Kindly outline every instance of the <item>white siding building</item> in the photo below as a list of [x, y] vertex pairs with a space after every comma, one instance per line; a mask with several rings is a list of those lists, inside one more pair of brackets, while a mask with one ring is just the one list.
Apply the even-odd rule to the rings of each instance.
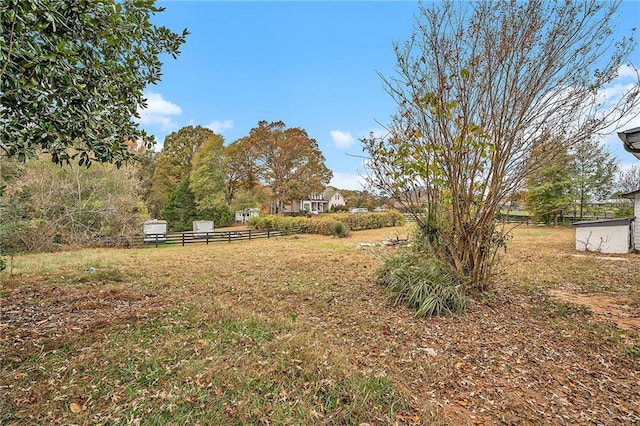
[[576, 250], [581, 251], [589, 251], [610, 254], [619, 254], [628, 253], [633, 250], [633, 242], [634, 238], [633, 233], [634, 218], [624, 218], [620, 219], [608, 219], [592, 221], [583, 221], [572, 224], [576, 229]]
[[622, 197], [630, 199], [634, 201], [634, 213], [635, 221], [633, 225], [633, 248], [636, 250], [640, 250], [640, 189], [630, 193], [622, 194]]
[[344, 206], [346, 205], [344, 196], [339, 192], [335, 188], [327, 187], [323, 193], [323, 198], [328, 201], [327, 208], [330, 210], [335, 207], [340, 206]]

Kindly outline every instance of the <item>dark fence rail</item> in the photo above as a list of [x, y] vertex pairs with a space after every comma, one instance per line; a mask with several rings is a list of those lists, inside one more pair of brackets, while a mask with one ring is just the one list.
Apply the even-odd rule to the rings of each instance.
[[145, 245], [154, 245], [157, 247], [160, 245], [180, 245], [184, 246], [188, 244], [204, 244], [268, 238], [274, 238], [279, 236], [297, 234], [305, 231], [301, 228], [294, 228], [285, 230], [272, 229], [260, 230], [252, 230], [201, 232], [195, 232], [191, 231], [162, 234], [145, 234], [143, 241]]
[[[582, 218], [571, 215], [565, 215], [559, 216], [555, 219], [551, 219], [549, 225], [570, 226], [576, 222], [583, 221], [607, 219], [614, 218], [614, 215], [606, 215], [590, 216], [583, 216]], [[545, 222], [528, 215], [518, 215], [500, 214], [498, 219], [504, 222], [514, 223], [531, 224], [545, 224]]]
[[[544, 222], [528, 215], [508, 214], [503, 213], [498, 215], [498, 220], [502, 222], [526, 224], [526, 225], [533, 224], [544, 224]], [[557, 217], [557, 221], [552, 221], [551, 224], [555, 224], [563, 226], [570, 226], [575, 222], [581, 221], [605, 219], [612, 218], [614, 215], [584, 216], [581, 218], [570, 215], [565, 215]], [[415, 223], [415, 219], [411, 213], [404, 213], [404, 216], [407, 223]]]

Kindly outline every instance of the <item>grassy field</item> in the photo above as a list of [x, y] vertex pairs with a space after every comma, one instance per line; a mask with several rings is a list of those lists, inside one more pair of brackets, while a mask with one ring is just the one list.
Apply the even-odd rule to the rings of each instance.
[[12, 277], [5, 271], [0, 277], [0, 424], [147, 424], [151, 425], [266, 424], [384, 425], [389, 424], [630, 424], [640, 421], [640, 256], [577, 255], [573, 247], [573, 230], [526, 226], [517, 228], [495, 276], [493, 290], [475, 298], [461, 317], [415, 319], [411, 311], [391, 304], [383, 289], [372, 281], [372, 273], [390, 247], [357, 247], [358, 242], [377, 242], [390, 237], [407, 238], [409, 227], [355, 232], [343, 239], [310, 235], [185, 247], [86, 250], [15, 257]]

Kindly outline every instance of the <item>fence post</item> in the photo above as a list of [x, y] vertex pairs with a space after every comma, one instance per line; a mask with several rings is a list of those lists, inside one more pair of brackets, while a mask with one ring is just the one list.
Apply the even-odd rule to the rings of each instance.
[[251, 240], [252, 236], [251, 229], [249, 231], [249, 240]]
[[158, 245], [158, 234], [155, 234], [155, 246], [157, 249]]
[[185, 244], [185, 236], [184, 231], [181, 235], [182, 242], [182, 246], [186, 245]]
[[269, 240], [270, 236], [270, 228], [267, 228], [267, 237]]
[[231, 240], [231, 232], [229, 232], [227, 233], [228, 239], [229, 244]]
[[206, 235], [206, 243], [208, 246], [209, 240], [209, 232], [207, 232]]

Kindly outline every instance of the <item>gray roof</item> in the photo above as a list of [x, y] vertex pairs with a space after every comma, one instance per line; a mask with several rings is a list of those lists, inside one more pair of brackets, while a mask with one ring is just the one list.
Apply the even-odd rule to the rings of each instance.
[[640, 126], [635, 128], [631, 129], [620, 132], [618, 132], [618, 136], [623, 142], [625, 150], [633, 154], [636, 158], [640, 159]]
[[583, 221], [573, 223], [572, 226], [579, 227], [597, 226], [598, 227], [613, 226], [628, 225], [636, 219], [633, 217], [627, 217], [629, 218], [606, 219]]
[[625, 198], [632, 199], [632, 201], [635, 197], [635, 195], [640, 194], [640, 189], [636, 190], [628, 193], [620, 194], [620, 197]]

